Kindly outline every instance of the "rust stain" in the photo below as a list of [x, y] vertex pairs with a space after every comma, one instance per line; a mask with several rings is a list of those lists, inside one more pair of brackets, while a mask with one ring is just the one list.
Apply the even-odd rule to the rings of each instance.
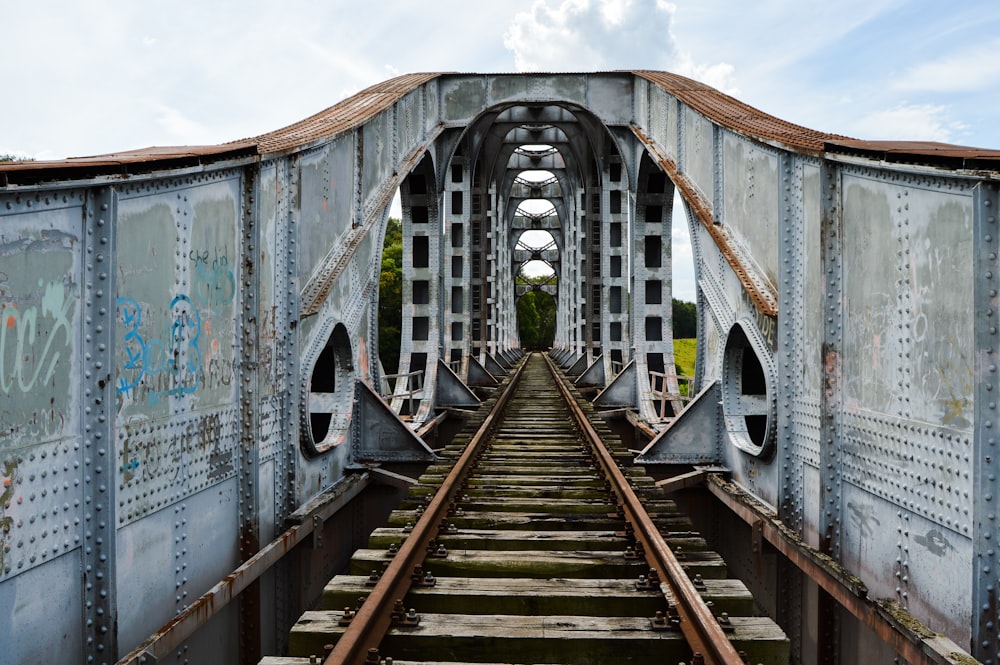
[[815, 154], [821, 153], [826, 142], [847, 138], [841, 136], [812, 130], [769, 115], [705, 84], [669, 72], [651, 71], [635, 71], [634, 74], [655, 84], [710, 120], [740, 133], [772, 143], [777, 143], [797, 151]]

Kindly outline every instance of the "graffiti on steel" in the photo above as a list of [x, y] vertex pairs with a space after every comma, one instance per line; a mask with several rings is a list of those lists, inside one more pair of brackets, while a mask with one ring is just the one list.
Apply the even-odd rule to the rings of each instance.
[[[200, 406], [220, 405], [231, 399], [235, 383], [233, 340], [234, 303], [237, 293], [234, 256], [235, 238], [235, 208], [231, 199], [200, 201], [189, 207], [177, 207], [182, 217], [194, 212], [189, 233], [178, 236], [173, 228], [175, 212], [160, 202], [123, 219], [119, 232], [119, 281], [116, 397], [119, 413], [130, 416], [148, 414], [147, 409], [162, 410], [170, 399], [195, 398]], [[162, 235], [150, 236], [150, 230], [163, 231]]]
[[141, 332], [142, 317], [140, 304], [131, 298], [119, 298], [118, 305], [120, 323], [125, 330], [125, 362], [121, 369], [116, 390], [117, 394], [135, 398], [139, 396], [150, 404], [156, 404], [162, 397], [184, 395], [195, 392], [199, 387], [203, 374], [201, 349], [202, 323], [199, 311], [187, 295], [173, 297], [169, 306], [170, 318], [166, 329], [160, 337], [144, 338]]
[[24, 229], [11, 235], [0, 236], [0, 424], [0, 454], [24, 446], [55, 440], [66, 434], [71, 409], [70, 388], [76, 338], [79, 286], [75, 274], [73, 251], [78, 242], [76, 236], [50, 229]]

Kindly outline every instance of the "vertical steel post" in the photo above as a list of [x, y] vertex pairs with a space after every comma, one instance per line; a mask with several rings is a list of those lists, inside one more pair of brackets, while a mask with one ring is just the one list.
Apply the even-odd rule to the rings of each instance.
[[83, 478], [84, 519], [83, 526], [83, 581], [84, 651], [87, 663], [113, 663], [118, 659], [116, 581], [116, 495], [114, 423], [115, 419], [114, 348], [116, 315], [115, 258], [115, 229], [117, 210], [117, 194], [111, 186], [88, 191], [84, 215], [84, 300], [83, 381], [84, 385], [83, 424], [84, 467]]
[[802, 326], [798, 316], [792, 313], [805, 312], [803, 267], [805, 252], [802, 229], [804, 222], [801, 201], [802, 177], [801, 168], [796, 169], [795, 158], [789, 153], [781, 152], [779, 159], [779, 265], [783, 267], [779, 281], [779, 301], [782, 307], [778, 319], [778, 348], [774, 358], [778, 369], [777, 456], [775, 462], [779, 465], [780, 485], [777, 492], [779, 517], [788, 524], [794, 518], [793, 473], [794, 396], [801, 394]]
[[[258, 496], [259, 463], [258, 434], [259, 395], [257, 390], [259, 287], [259, 272], [256, 268], [259, 245], [258, 207], [260, 182], [258, 164], [253, 164], [244, 168], [242, 182], [242, 259], [240, 263], [242, 310], [239, 319], [241, 358], [239, 363], [240, 417], [240, 464], [238, 475], [239, 544], [241, 561], [245, 562], [260, 550], [260, 534]], [[255, 581], [240, 595], [239, 606], [240, 662], [246, 665], [257, 663], [261, 656], [261, 624], [260, 581]]]
[[[842, 279], [843, 224], [841, 193], [841, 172], [838, 165], [824, 160], [821, 169], [821, 263], [825, 276], [822, 302], [824, 331], [823, 344], [823, 386], [821, 394], [820, 451], [820, 507], [819, 523], [820, 551], [838, 560], [840, 548], [842, 495], [841, 419]], [[819, 590], [817, 645], [817, 663], [833, 665], [839, 662], [837, 632], [837, 605], [829, 595]]]
[[998, 609], [999, 561], [996, 552], [1000, 538], [997, 522], [997, 503], [1000, 499], [1000, 484], [997, 479], [1000, 474], [1000, 413], [997, 409], [1000, 392], [1000, 302], [997, 295], [1000, 290], [1000, 221], [1000, 188], [994, 183], [981, 182], [974, 190], [974, 317], [975, 361], [974, 504], [972, 611], [972, 655], [987, 665], [997, 665], [1000, 661], [1000, 613]]
[[[803, 178], [802, 165], [793, 154], [781, 152], [779, 160], [779, 265], [782, 271], [779, 280], [778, 346], [775, 358], [778, 371], [777, 436], [777, 453], [775, 461], [779, 468], [780, 485], [777, 489], [777, 506], [779, 518], [793, 528], [801, 529], [801, 488], [796, 486], [796, 466], [802, 463], [795, 459], [795, 402], [803, 396], [802, 373], [804, 334], [800, 313], [805, 311], [806, 250], [804, 229]], [[786, 560], [777, 559], [777, 619], [789, 635], [793, 650], [797, 650], [800, 658], [803, 641], [803, 574]]]
[[[298, 223], [301, 210], [295, 203], [295, 194], [299, 189], [301, 168], [298, 156], [292, 156], [277, 169], [276, 177], [282, 182], [279, 206], [281, 222], [276, 230], [277, 246], [275, 251], [276, 263], [274, 273], [276, 277], [275, 294], [284, 293], [276, 317], [276, 349], [278, 362], [285, 380], [281, 390], [281, 432], [285, 432], [289, 441], [299, 441], [297, 410], [296, 402], [298, 391], [294, 388], [298, 374], [298, 344], [299, 296], [297, 274], [297, 245]], [[278, 563], [274, 577], [276, 607], [274, 611], [276, 652], [283, 653], [287, 650], [288, 628], [294, 623], [301, 605], [299, 589], [293, 584], [296, 561], [290, 557]], [[295, 490], [297, 447], [285, 444], [275, 456], [274, 521], [276, 525], [283, 523], [296, 507], [296, 494]]]
[[[439, 281], [441, 285], [441, 323], [439, 356], [448, 364], [459, 360], [461, 365], [451, 367], [464, 381], [467, 377], [469, 358], [471, 351], [471, 288], [472, 220], [474, 216], [482, 214], [482, 197], [473, 187], [473, 172], [475, 165], [472, 159], [461, 156], [454, 157], [445, 167], [443, 184], [446, 198], [454, 191], [460, 192], [464, 203], [461, 213], [457, 214], [452, 210], [449, 227], [443, 230], [448, 242], [440, 243], [441, 258], [439, 266]], [[452, 233], [452, 229], [461, 231], [461, 238], [456, 238]], [[456, 168], [460, 170], [460, 180], [455, 181]], [[453, 273], [456, 266], [460, 268], [458, 274]]]

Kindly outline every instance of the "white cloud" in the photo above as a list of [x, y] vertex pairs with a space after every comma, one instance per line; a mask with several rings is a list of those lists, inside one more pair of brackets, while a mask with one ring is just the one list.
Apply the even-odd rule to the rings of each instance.
[[183, 145], [213, 144], [217, 140], [214, 132], [176, 108], [154, 100], [148, 100], [147, 104], [156, 123], [161, 129], [161, 135], [166, 136], [166, 144]]
[[944, 105], [924, 104], [912, 104], [903, 102], [894, 107], [869, 113], [853, 123], [853, 133], [860, 138], [879, 140], [919, 140], [949, 142], [955, 141], [956, 135], [967, 129], [966, 125], [952, 118], [950, 107]]
[[690, 54], [679, 49], [672, 29], [676, 6], [663, 0], [563, 0], [557, 4], [548, 0], [535, 0], [530, 9], [515, 15], [505, 35], [504, 45], [514, 53], [517, 71], [593, 71], [635, 68], [660, 69], [674, 72], [705, 83], [731, 95], [738, 95], [735, 67], [727, 62], [708, 64], [695, 62]]
[[729, 63], [723, 62], [710, 65], [705, 65], [694, 63], [690, 56], [685, 54], [674, 70], [678, 74], [697, 80], [732, 96], [738, 96], [740, 91], [736, 84], [735, 67]]
[[550, 6], [549, 0], [536, 0], [527, 11], [516, 13], [504, 36], [504, 45], [514, 53], [517, 71], [594, 71], [629, 68], [667, 68], [676, 58], [676, 44], [670, 32], [673, 6], [656, 0], [566, 0]]
[[896, 90], [907, 91], [925, 91], [945, 93], [953, 92], [979, 91], [1000, 85], [1000, 59], [996, 56], [1000, 47], [1000, 39], [991, 42], [952, 52], [938, 59], [918, 64], [907, 71], [893, 86]]

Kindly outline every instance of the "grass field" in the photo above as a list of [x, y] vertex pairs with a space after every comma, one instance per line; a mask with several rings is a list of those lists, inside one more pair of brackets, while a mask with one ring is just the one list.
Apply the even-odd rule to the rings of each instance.
[[678, 375], [694, 376], [696, 356], [696, 344], [697, 340], [692, 338], [674, 340], [674, 349], [676, 370]]

